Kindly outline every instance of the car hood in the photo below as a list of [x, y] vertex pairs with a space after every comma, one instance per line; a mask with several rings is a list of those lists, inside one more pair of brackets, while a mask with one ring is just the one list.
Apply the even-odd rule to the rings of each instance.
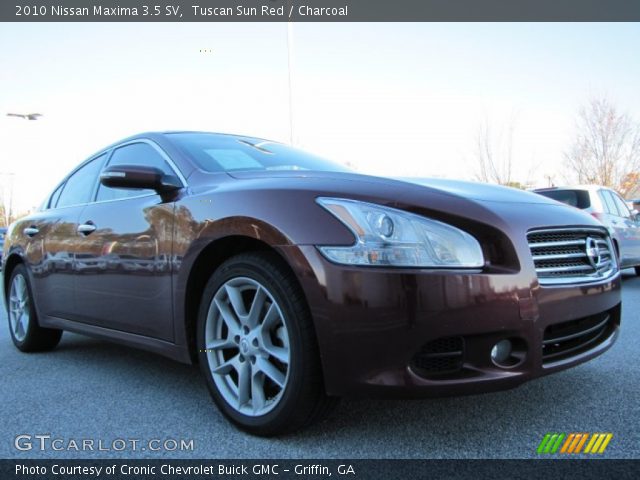
[[[259, 218], [272, 225], [278, 216], [297, 224], [309, 222], [321, 225], [326, 214], [325, 209], [303, 208], [321, 196], [353, 199], [407, 211], [468, 229], [481, 228], [480, 224], [504, 232], [515, 238], [526, 239], [526, 233], [532, 229], [573, 226], [602, 226], [595, 218], [577, 209], [533, 193], [515, 189], [471, 182], [438, 179], [388, 178], [341, 172], [283, 171], [244, 171], [229, 173], [207, 173], [190, 179], [190, 187], [193, 195], [198, 197], [216, 192], [218, 198], [213, 204], [234, 205], [237, 211], [226, 215]], [[295, 242], [301, 244], [317, 244], [320, 233], [310, 228], [308, 234], [296, 236]], [[338, 244], [345, 239], [326, 239], [327, 244]]]
[[233, 178], [242, 179], [291, 178], [310, 179], [310, 178], [327, 179], [335, 178], [341, 180], [359, 181], [376, 183], [383, 182], [402, 182], [420, 186], [442, 193], [453, 195], [480, 202], [493, 202], [535, 204], [560, 205], [558, 202], [538, 194], [513, 188], [476, 182], [435, 178], [391, 177], [385, 177], [371, 176], [353, 173], [328, 172], [290, 171], [266, 171], [254, 172], [244, 171], [229, 173]]
[[431, 178], [395, 178], [398, 180], [435, 189], [474, 200], [481, 201], [536, 204], [557, 204], [557, 202], [541, 195], [534, 193], [514, 188], [477, 182], [454, 180]]

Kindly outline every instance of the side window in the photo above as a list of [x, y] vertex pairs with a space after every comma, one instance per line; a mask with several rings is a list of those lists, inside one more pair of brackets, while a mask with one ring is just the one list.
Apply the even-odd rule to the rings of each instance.
[[71, 175], [65, 183], [61, 193], [59, 195], [56, 206], [57, 208], [74, 205], [84, 204], [91, 201], [91, 195], [98, 176], [98, 174], [107, 155], [103, 154], [83, 166]]
[[630, 217], [630, 212], [625, 202], [621, 199], [619, 195], [613, 193], [611, 194], [616, 205], [620, 216], [626, 218]]
[[[146, 143], [134, 143], [116, 149], [110, 159], [108, 166], [121, 165], [134, 165], [154, 167], [161, 170], [168, 175], [176, 175], [169, 166], [160, 153], [153, 147]], [[153, 192], [152, 190], [142, 189], [123, 189], [107, 187], [100, 185], [98, 192], [97, 200], [101, 201], [118, 199], [131, 197]]]
[[610, 214], [618, 216], [618, 212], [614, 202], [609, 191], [603, 190], [599, 190], [599, 194], [603, 202], [605, 207], [605, 211]]
[[55, 208], [61, 193], [65, 185], [64, 183], [58, 187], [53, 193], [50, 197], [49, 203], [47, 208], [52, 209], [50, 208]]

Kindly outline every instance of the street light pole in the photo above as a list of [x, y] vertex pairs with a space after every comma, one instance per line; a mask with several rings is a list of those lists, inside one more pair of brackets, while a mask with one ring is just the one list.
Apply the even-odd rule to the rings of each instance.
[[293, 21], [287, 21], [287, 40], [288, 78], [289, 110], [290, 136], [290, 144], [293, 145], [295, 140], [294, 129], [294, 117], [293, 94], [293, 75], [292, 71], [293, 65]]

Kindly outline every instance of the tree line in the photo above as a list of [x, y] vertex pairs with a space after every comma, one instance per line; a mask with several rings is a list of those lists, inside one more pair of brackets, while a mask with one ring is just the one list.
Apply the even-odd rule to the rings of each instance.
[[[615, 189], [624, 197], [637, 192], [640, 187], [640, 124], [626, 112], [621, 111], [608, 98], [592, 98], [578, 110], [575, 120], [575, 130], [574, 137], [563, 155], [563, 175], [566, 183], [595, 184]], [[513, 174], [514, 159], [513, 136], [515, 128], [515, 121], [512, 117], [508, 122], [506, 130], [497, 135], [491, 128], [488, 120], [483, 121], [478, 129], [475, 154], [476, 164], [476, 177], [479, 181], [524, 188], [524, 184], [515, 180]], [[551, 187], [554, 182], [553, 178], [547, 177]]]

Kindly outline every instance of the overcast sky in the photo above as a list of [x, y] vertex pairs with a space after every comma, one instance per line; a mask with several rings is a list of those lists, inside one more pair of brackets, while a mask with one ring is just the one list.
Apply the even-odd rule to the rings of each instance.
[[[293, 80], [294, 144], [339, 161], [350, 162], [363, 172], [386, 175], [439, 176], [472, 179], [474, 174], [474, 144], [479, 124], [486, 117], [496, 132], [506, 127], [512, 117], [515, 121], [516, 180], [543, 184], [545, 175], [554, 175], [559, 182], [562, 154], [570, 142], [576, 109], [592, 95], [606, 95], [618, 106], [640, 120], [640, 24], [352, 24], [302, 23], [293, 25]], [[287, 55], [287, 23], [98, 24], [5, 24], [0, 24], [0, 174], [14, 173], [14, 207], [20, 210], [39, 204], [46, 193], [75, 165], [94, 151], [125, 136], [147, 130], [190, 129], [246, 134], [288, 142], [290, 137]], [[28, 121], [4, 116], [8, 112], [38, 112], [44, 115], [40, 121]], [[0, 175], [0, 183], [7, 183], [7, 175]]]

